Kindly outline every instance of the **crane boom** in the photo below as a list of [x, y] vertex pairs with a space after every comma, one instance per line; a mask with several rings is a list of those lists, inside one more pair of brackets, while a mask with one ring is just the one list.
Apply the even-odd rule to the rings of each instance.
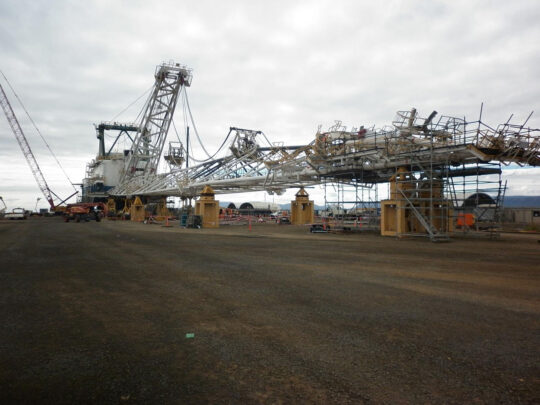
[[129, 154], [125, 168], [119, 183], [115, 188], [114, 195], [129, 194], [131, 190], [156, 175], [159, 162], [169, 127], [172, 121], [180, 89], [191, 85], [192, 76], [191, 69], [173, 62], [158, 65], [155, 74], [155, 82], [153, 90], [148, 99], [134, 140]]
[[10, 126], [28, 163], [36, 181], [41, 191], [49, 203], [52, 210], [54, 211], [55, 205], [52, 197], [52, 193], [29, 145], [22, 129], [18, 121], [5, 92], [2, 86], [0, 84], [0, 103]]

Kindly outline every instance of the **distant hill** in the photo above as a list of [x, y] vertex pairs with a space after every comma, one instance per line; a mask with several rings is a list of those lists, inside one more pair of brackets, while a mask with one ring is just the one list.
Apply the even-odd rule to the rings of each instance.
[[[540, 207], [540, 196], [505, 196], [504, 203], [504, 207], [511, 208], [534, 207]], [[317, 210], [323, 210], [326, 208], [322, 205], [316, 205], [315, 208]], [[281, 204], [283, 209], [288, 209], [291, 204]]]
[[504, 207], [509, 208], [534, 207], [540, 207], [540, 196], [505, 196], [504, 201]]
[[[505, 196], [504, 203], [504, 207], [509, 208], [536, 207], [540, 207], [540, 196]], [[279, 204], [282, 210], [286, 210], [290, 209], [290, 203]], [[228, 201], [220, 201], [220, 207], [227, 207], [229, 203]], [[315, 210], [323, 210], [326, 208], [322, 205], [315, 205]]]

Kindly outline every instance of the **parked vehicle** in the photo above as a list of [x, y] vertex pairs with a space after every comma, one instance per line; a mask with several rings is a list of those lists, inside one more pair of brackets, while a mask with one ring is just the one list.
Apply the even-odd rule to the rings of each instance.
[[19, 220], [23, 220], [27, 219], [27, 213], [25, 209], [23, 208], [14, 208], [11, 213], [9, 213], [5, 214], [4, 218], [6, 219], [15, 220], [15, 219]]
[[107, 215], [107, 206], [103, 203], [77, 203], [75, 204], [68, 204], [64, 213], [64, 222], [69, 222], [70, 220], [74, 220], [79, 223], [82, 220], [86, 222], [93, 220], [99, 222], [103, 216]]
[[317, 224], [312, 224], [310, 228], [310, 232], [313, 233], [326, 233], [330, 231], [330, 227], [329, 225]]
[[291, 224], [290, 219], [287, 217], [282, 217], [278, 219], [278, 224]]

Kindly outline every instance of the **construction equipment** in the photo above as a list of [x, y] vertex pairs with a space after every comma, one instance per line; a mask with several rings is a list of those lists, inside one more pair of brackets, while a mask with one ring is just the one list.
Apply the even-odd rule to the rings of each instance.
[[[124, 168], [126, 156], [129, 150], [123, 152], [113, 152], [114, 147], [119, 145], [121, 139], [131, 142], [130, 147], [133, 142], [133, 134], [138, 130], [138, 126], [133, 123], [107, 122], [101, 122], [96, 128], [96, 132], [99, 143], [99, 149], [97, 157], [87, 164], [85, 177], [82, 186], [81, 202], [105, 202], [109, 200], [109, 192], [113, 187], [117, 185]], [[114, 140], [107, 150], [105, 146], [105, 141], [106, 131], [117, 131]], [[115, 205], [116, 210], [120, 208]]]
[[3, 216], [7, 208], [7, 207], [2, 197], [0, 195], [0, 200], [2, 203], [4, 207], [2, 208], [0, 208], [0, 217]]
[[[481, 121], [467, 122], [460, 118], [444, 116], [435, 121], [435, 112], [424, 119], [414, 110], [400, 112], [392, 127], [348, 130], [339, 123], [325, 132], [319, 131], [313, 142], [307, 145], [287, 147], [271, 145], [260, 131], [233, 129], [236, 133], [229, 155], [163, 174], [150, 177], [143, 185], [132, 189], [135, 194], [149, 197], [167, 195], [188, 198], [198, 195], [205, 186], [210, 185], [216, 192], [225, 193], [266, 190], [270, 193], [278, 193], [284, 189], [330, 182], [339, 184], [366, 185], [389, 182], [395, 189], [392, 198], [383, 203], [381, 231], [384, 236], [427, 236], [433, 241], [448, 240], [448, 235], [454, 231], [453, 223], [459, 202], [473, 185], [476, 193], [487, 180], [479, 180], [480, 176], [501, 174], [500, 165], [513, 162], [521, 165], [540, 166], [540, 130], [505, 124], [494, 129]], [[499, 178], [491, 192], [496, 194], [496, 211], [500, 211], [505, 190]], [[474, 178], [474, 183], [464, 179], [458, 184], [458, 178]]]
[[[217, 193], [261, 191], [279, 195], [289, 188], [331, 183], [366, 188], [383, 183], [391, 183], [391, 199], [368, 206], [369, 212], [382, 213], [382, 234], [400, 237], [408, 235], [428, 236], [432, 241], [445, 240], [454, 227], [454, 217], [471, 209], [457, 203], [470, 192], [467, 179], [475, 178], [475, 193], [479, 193], [479, 176], [500, 175], [492, 192], [496, 194], [496, 207], [501, 207], [504, 193], [500, 177], [502, 164], [540, 166], [540, 130], [526, 127], [527, 120], [521, 125], [506, 123], [494, 128], [482, 122], [482, 113], [477, 121], [467, 121], [463, 118], [440, 115], [434, 110], [425, 119], [414, 109], [398, 112], [391, 126], [347, 128], [338, 121], [326, 131], [318, 130], [313, 141], [307, 145], [289, 146], [269, 142], [262, 131], [231, 127], [223, 143], [215, 154], [211, 155], [205, 149], [197, 133], [187, 100], [186, 89], [191, 83], [191, 70], [173, 63], [157, 66], [154, 89], [148, 100], [131, 149], [125, 152], [123, 170], [115, 187], [112, 183], [108, 195], [114, 199], [140, 197], [143, 203], [166, 196], [176, 196], [185, 201], [201, 196], [208, 185]], [[168, 173], [158, 173], [157, 168], [180, 88], [198, 140], [209, 159], [199, 160], [189, 156], [195, 164], [182, 166], [188, 159], [188, 148], [184, 149], [181, 143], [170, 147], [165, 159], [171, 165]], [[228, 153], [215, 157], [232, 136]]]
[[[191, 84], [192, 76], [190, 69], [177, 63], [169, 62], [157, 66], [154, 75], [155, 82], [141, 114], [142, 118], [137, 124], [112, 122], [101, 123], [96, 129], [99, 141], [99, 155], [87, 165], [87, 170], [83, 185], [82, 202], [105, 202], [117, 212], [122, 211], [122, 206], [131, 203], [132, 198], [138, 195], [132, 192], [152, 180], [157, 174], [158, 165], [163, 152], [168, 130], [171, 124], [180, 91]], [[172, 168], [179, 168], [184, 162], [184, 148], [181, 142], [170, 143], [168, 152], [164, 153], [164, 158]], [[131, 142], [129, 149], [114, 153], [112, 151], [119, 139], [124, 134]], [[119, 131], [112, 145], [106, 153], [104, 136], [106, 129]], [[149, 202], [159, 202], [167, 195], [163, 194], [150, 201], [146, 197], [141, 206]], [[124, 213], [134, 219], [130, 208], [124, 207]], [[144, 209], [140, 210], [144, 215]]]
[[[52, 211], [56, 211], [56, 205], [53, 199], [53, 195], [61, 200], [50, 188], [47, 183], [40, 168], [20, 125], [2, 86], [0, 84], [0, 103], [10, 126], [36, 181], [45, 198], [49, 204]], [[77, 193], [77, 191], [67, 198], [61, 201], [58, 205], [63, 203]]]
[[93, 219], [98, 223], [103, 217], [107, 215], [107, 204], [96, 202], [98, 203], [82, 203], [68, 204], [65, 210], [64, 215], [64, 221], [69, 222], [70, 220], [74, 220], [78, 222], [82, 221], [87, 222]]
[[192, 75], [190, 69], [177, 63], [162, 63], [156, 68], [154, 88], [146, 104], [143, 115], [131, 148], [128, 153], [123, 172], [118, 185], [114, 190], [113, 195], [129, 195], [133, 190], [138, 188], [151, 178], [157, 174], [157, 169], [170, 124], [171, 124], [180, 89], [191, 85]]
[[23, 208], [14, 208], [11, 213], [9, 213], [5, 214], [4, 218], [6, 219], [13, 220], [23, 220], [27, 219], [27, 213], [25, 209]]

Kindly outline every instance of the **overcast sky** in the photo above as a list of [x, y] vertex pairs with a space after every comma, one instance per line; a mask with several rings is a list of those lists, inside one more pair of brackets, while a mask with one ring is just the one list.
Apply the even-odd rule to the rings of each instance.
[[[270, 140], [298, 144], [311, 142], [319, 124], [326, 128], [338, 120], [349, 126], [390, 124], [396, 111], [415, 107], [426, 117], [432, 110], [475, 120], [484, 101], [484, 120], [494, 126], [514, 114], [513, 122], [521, 123], [532, 110], [537, 110], [528, 125], [540, 129], [540, 23], [539, 1], [266, 1], [77, 1], [1, 0], [0, 5], [0, 68], [7, 76], [74, 183], [82, 181], [86, 163], [96, 155], [97, 145], [93, 124], [112, 119], [152, 85], [155, 65], [170, 60], [192, 67], [194, 79], [188, 93], [195, 122], [208, 149], [216, 150], [231, 126], [263, 130]], [[19, 206], [33, 209], [40, 192], [4, 117], [0, 117], [0, 192], [10, 207]], [[70, 187], [19, 108], [15, 109], [52, 190], [63, 196], [69, 195]], [[510, 195], [540, 195], [540, 170], [527, 168], [508, 172]], [[133, 121], [141, 106], [136, 105], [117, 120]], [[182, 114], [177, 114], [176, 123], [182, 127]], [[14, 97], [7, 91], [15, 108]]]

